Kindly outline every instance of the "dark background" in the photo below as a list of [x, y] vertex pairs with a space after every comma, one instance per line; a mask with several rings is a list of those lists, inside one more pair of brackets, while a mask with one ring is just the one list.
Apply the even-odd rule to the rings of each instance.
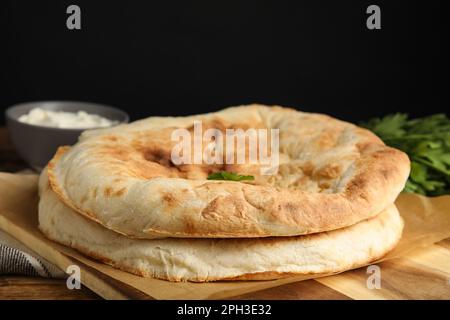
[[[303, 110], [328, 113], [347, 120], [356, 121], [397, 111], [409, 112], [413, 117], [449, 110], [448, 14], [443, 1], [280, 1], [77, 1], [1, 1], [2, 41], [0, 111], [17, 102], [50, 99], [68, 99], [101, 102], [125, 109], [134, 119], [151, 115], [167, 115], [190, 114], [217, 110], [226, 106], [257, 102], [290, 106]], [[380, 5], [382, 14], [382, 30], [371, 31], [366, 28], [366, 7], [371, 4]], [[81, 7], [82, 30], [71, 31], [66, 28], [66, 7], [74, 3]]]

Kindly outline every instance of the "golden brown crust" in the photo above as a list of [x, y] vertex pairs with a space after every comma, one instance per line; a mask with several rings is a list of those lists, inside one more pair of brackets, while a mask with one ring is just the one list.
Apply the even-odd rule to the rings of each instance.
[[[88, 133], [73, 149], [60, 148], [49, 164], [48, 173], [52, 189], [64, 203], [91, 220], [119, 233], [138, 238], [179, 237], [256, 237], [301, 235], [342, 228], [374, 216], [393, 202], [403, 187], [409, 173], [409, 158], [401, 151], [385, 146], [378, 137], [366, 130], [324, 115], [302, 113], [285, 108], [254, 105], [227, 109], [219, 113], [183, 118], [151, 118], [118, 129], [92, 134]], [[222, 166], [190, 165], [176, 166], [171, 163], [169, 157], [173, 144], [170, 140], [170, 134], [175, 127], [190, 128], [194, 119], [202, 119], [206, 127], [231, 128], [246, 128], [243, 118], [257, 127], [280, 128], [281, 152], [288, 160], [281, 164], [278, 175], [271, 177], [259, 176], [257, 166]], [[205, 180], [209, 173], [220, 170], [231, 170], [256, 176], [255, 183]]]

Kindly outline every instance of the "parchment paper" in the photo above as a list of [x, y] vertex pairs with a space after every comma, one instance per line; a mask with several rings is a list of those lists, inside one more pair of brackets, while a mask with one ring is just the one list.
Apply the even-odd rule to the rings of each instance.
[[[41, 234], [37, 227], [37, 175], [31, 175], [0, 173], [0, 228], [9, 233], [38, 253], [64, 270], [75, 260], [97, 271], [93, 273], [82, 268], [82, 282], [102, 296], [112, 298], [127, 298], [127, 294], [117, 289], [117, 285], [108, 285], [108, 279], [114, 279], [128, 288], [132, 287], [156, 299], [218, 299], [230, 297], [298, 281], [329, 275], [325, 274], [310, 276], [296, 276], [278, 280], [266, 281], [251, 281], [200, 283], [176, 283], [150, 278], [143, 278], [113, 268], [84, 256], [75, 251], [48, 240]], [[450, 195], [433, 198], [429, 198], [414, 194], [401, 194], [397, 200], [396, 204], [405, 222], [405, 229], [401, 240], [397, 247], [381, 260], [391, 259], [405, 254], [415, 249], [427, 246], [444, 239], [450, 237]]]

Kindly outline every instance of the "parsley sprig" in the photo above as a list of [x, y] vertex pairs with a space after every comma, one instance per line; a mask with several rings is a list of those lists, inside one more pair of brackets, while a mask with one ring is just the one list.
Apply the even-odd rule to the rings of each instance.
[[209, 180], [224, 180], [239, 181], [250, 180], [254, 180], [254, 176], [250, 175], [241, 175], [236, 173], [230, 172], [223, 171], [219, 172], [216, 172], [211, 174], [206, 178]]
[[411, 161], [411, 173], [404, 190], [406, 192], [412, 192], [432, 196], [436, 196], [446, 194], [450, 194], [450, 119], [444, 114], [438, 114], [416, 119], [408, 119], [408, 114], [398, 113], [379, 118], [375, 118], [361, 124], [363, 126], [377, 134], [387, 145], [397, 148], [407, 153]]

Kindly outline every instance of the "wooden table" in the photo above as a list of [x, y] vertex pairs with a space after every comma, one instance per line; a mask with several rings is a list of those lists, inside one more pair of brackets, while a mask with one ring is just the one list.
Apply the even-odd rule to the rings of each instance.
[[[234, 299], [349, 299], [357, 297], [362, 298], [378, 298], [423, 299], [430, 298], [429, 292], [437, 292], [439, 298], [450, 299], [450, 279], [448, 275], [450, 271], [450, 239], [447, 239], [422, 252], [418, 253], [410, 258], [395, 259], [395, 263], [388, 261], [382, 263], [383, 276], [382, 281], [383, 290], [368, 292], [362, 285], [367, 277], [364, 267], [346, 274], [344, 281], [338, 280], [332, 277], [289, 284], [252, 293], [237, 297]], [[26, 277], [18, 275], [0, 275], [0, 299], [101, 299], [93, 292], [84, 286], [81, 290], [67, 290], [65, 280]], [[0, 171], [14, 172], [28, 168], [16, 153], [9, 142], [6, 129], [0, 126]], [[355, 286], [351, 288], [348, 284], [354, 282]]]

